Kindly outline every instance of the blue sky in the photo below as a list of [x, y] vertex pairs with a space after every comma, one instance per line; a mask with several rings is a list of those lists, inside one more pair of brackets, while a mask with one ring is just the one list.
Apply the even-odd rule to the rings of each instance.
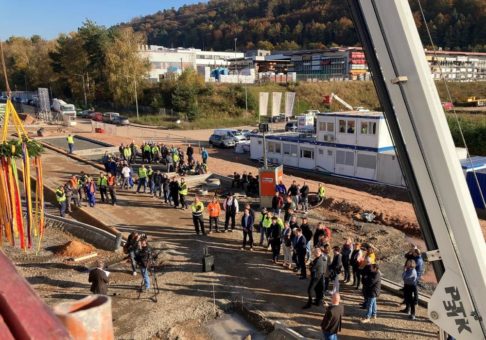
[[0, 0], [0, 39], [4, 40], [13, 35], [29, 37], [36, 34], [48, 39], [53, 39], [60, 33], [65, 33], [77, 30], [87, 18], [101, 25], [110, 26], [122, 22], [128, 21], [133, 17], [155, 13], [159, 10], [173, 7], [178, 8], [185, 4], [191, 4], [206, 1], [198, 0], [13, 0]]

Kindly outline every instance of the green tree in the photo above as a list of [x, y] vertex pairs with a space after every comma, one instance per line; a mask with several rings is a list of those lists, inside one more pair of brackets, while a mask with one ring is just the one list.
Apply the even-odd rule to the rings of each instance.
[[197, 109], [198, 105], [197, 96], [204, 87], [204, 80], [199, 76], [196, 73], [193, 69], [186, 69], [177, 80], [172, 97], [172, 107], [178, 112], [186, 114], [189, 120], [191, 121], [197, 118]]
[[142, 93], [142, 84], [147, 73], [150, 67], [148, 60], [142, 59], [138, 51], [139, 46], [144, 43], [142, 35], [134, 33], [132, 28], [121, 28], [113, 32], [113, 39], [106, 47], [105, 57], [107, 82], [114, 102], [125, 106], [134, 102], [135, 97], [134, 92], [136, 87], [138, 96]]

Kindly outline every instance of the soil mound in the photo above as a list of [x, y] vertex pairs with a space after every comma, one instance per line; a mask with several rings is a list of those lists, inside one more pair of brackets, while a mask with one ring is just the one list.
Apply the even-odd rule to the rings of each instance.
[[70, 257], [77, 257], [81, 256], [86, 255], [94, 251], [95, 249], [93, 246], [86, 244], [80, 242], [75, 240], [72, 240], [58, 247], [54, 252], [55, 254], [59, 256]]

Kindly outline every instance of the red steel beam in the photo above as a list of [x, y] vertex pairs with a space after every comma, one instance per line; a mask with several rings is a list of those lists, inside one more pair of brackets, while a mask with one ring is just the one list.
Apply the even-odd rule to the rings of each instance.
[[66, 329], [60, 321], [53, 313], [48, 306], [44, 304], [24, 278], [18, 274], [14, 266], [6, 256], [0, 250], [0, 339], [35, 339], [56, 340], [71, 339], [71, 337]]

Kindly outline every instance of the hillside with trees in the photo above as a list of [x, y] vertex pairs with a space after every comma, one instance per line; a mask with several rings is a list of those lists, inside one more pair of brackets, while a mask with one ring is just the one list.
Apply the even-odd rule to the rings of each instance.
[[[302, 48], [311, 49], [339, 45], [353, 46], [358, 44], [358, 39], [353, 27], [346, 1], [340, 0], [250, 0], [243, 1], [224, 0], [212, 0], [208, 2], [160, 11], [152, 15], [135, 18], [131, 22], [124, 24], [145, 35], [149, 44], [170, 47], [193, 47], [205, 50], [232, 50], [237, 38], [237, 50], [243, 50], [258, 48], [273, 50], [290, 50]], [[421, 0], [434, 43], [446, 50], [486, 51], [486, 0]], [[418, 6], [417, 0], [409, 0], [425, 46], [430, 45]]]

